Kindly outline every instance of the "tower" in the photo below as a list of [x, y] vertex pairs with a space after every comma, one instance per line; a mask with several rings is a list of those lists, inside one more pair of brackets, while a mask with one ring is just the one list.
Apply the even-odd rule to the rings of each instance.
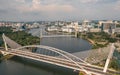
[[78, 33], [78, 22], [74, 22], [75, 28], [75, 37], [77, 37]]
[[5, 37], [4, 32], [2, 36], [4, 43], [6, 52], [8, 50], [7, 45], [5, 39]]
[[42, 29], [40, 29], [40, 38], [42, 38]]

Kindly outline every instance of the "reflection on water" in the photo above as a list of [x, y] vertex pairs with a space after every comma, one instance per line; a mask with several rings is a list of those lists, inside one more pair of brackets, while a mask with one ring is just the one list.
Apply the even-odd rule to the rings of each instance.
[[90, 44], [85, 40], [78, 38], [66, 37], [68, 38], [63, 37], [61, 38], [42, 38], [40, 42], [41, 45], [45, 45], [57, 48], [71, 53], [76, 52], [84, 51], [87, 50], [91, 49], [91, 44]]
[[[54, 47], [65, 51], [70, 52], [70, 53], [83, 51], [91, 49], [92, 46], [91, 45], [88, 41], [78, 38], [70, 37], [45, 37], [47, 38], [42, 38], [40, 42], [41, 45], [44, 45]], [[28, 32], [35, 35], [33, 36], [39, 36], [40, 32], [39, 30], [42, 29], [43, 31], [42, 30], [43, 35], [47, 35], [45, 33], [47, 32], [43, 29], [46, 27], [42, 27], [39, 29], [33, 29]]]
[[[5, 60], [0, 63], [0, 75], [78, 75], [78, 73], [76, 72], [72, 72], [74, 71], [66, 68], [65, 68], [49, 64], [47, 64], [45, 63], [32, 60], [19, 57], [14, 57], [13, 59], [9, 60]], [[91, 45], [86, 41], [82, 39], [77, 38], [73, 38], [69, 37], [70, 38], [61, 37], [63, 38], [42, 38], [40, 42], [41, 45], [45, 45], [53, 47], [64, 50], [64, 51], [71, 52], [69, 53], [77, 52], [90, 49], [91, 47]], [[32, 33], [36, 31], [34, 30], [29, 31]]]
[[49, 64], [47, 64], [45, 63], [32, 60], [18, 57], [14, 57], [14, 58], [10, 60], [4, 61], [0, 64], [0, 75], [78, 75], [77, 72], [72, 72], [74, 71], [66, 68], [65, 68]]

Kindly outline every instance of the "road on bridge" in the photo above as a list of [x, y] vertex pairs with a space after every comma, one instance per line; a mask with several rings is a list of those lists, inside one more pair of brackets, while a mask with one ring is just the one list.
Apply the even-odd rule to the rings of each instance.
[[[72, 62], [65, 59], [62, 59], [57, 57], [42, 55], [43, 54], [38, 54], [26, 51], [16, 50], [10, 50], [6, 52], [10, 53], [8, 54], [12, 54], [18, 56], [27, 58], [32, 59], [39, 61], [40, 61], [52, 64], [65, 67], [68, 68], [69, 68], [77, 70], [81, 71], [80, 70], [82, 71], [82, 69], [81, 69]], [[102, 68], [92, 67], [94, 66], [83, 64], [85, 63], [79, 63], [80, 66], [81, 64], [82, 68], [83, 66], [85, 70], [90, 71], [88, 72], [94, 74], [99, 75], [109, 75], [111, 74], [104, 73]]]

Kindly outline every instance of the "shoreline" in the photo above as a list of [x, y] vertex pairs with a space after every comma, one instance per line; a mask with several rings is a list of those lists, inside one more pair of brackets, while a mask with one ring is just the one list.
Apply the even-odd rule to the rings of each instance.
[[105, 47], [110, 43], [114, 43], [118, 41], [118, 39], [116, 39], [116, 36], [112, 36], [112, 35], [105, 32], [90, 32], [86, 33], [78, 33], [78, 37], [82, 37], [82, 38], [87, 40], [88, 41], [93, 45], [93, 49], [95, 49]]
[[94, 41], [88, 38], [86, 39], [90, 44], [94, 45], [96, 43]]

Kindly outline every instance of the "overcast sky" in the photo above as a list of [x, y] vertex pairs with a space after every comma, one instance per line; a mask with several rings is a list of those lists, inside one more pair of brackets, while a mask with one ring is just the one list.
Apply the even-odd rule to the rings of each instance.
[[50, 21], [57, 20], [72, 20], [77, 21], [86, 19], [93, 20], [101, 20], [105, 19], [110, 20], [120, 20], [120, 0], [0, 0], [0, 22], [1, 20], [8, 21], [36, 21], [46, 20]]

